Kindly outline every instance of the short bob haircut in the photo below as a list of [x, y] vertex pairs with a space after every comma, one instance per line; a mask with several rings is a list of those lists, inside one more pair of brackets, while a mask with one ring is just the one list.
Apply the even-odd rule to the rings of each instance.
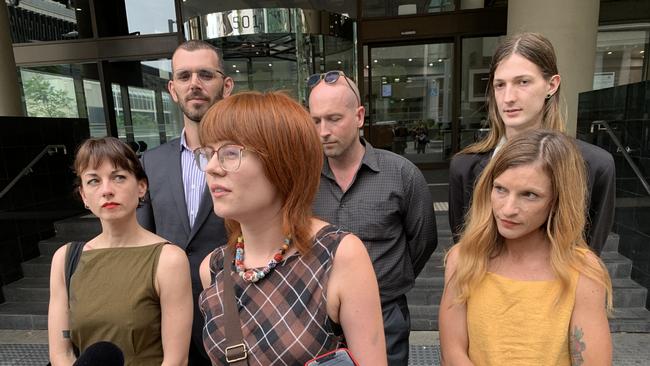
[[[212, 106], [203, 118], [200, 125], [200, 140], [202, 145], [224, 141], [232, 142], [249, 148], [256, 151], [263, 164], [265, 175], [278, 191], [282, 198], [282, 230], [287, 235], [291, 235], [293, 242], [301, 254], [306, 255], [311, 247], [311, 232], [312, 204], [318, 189], [323, 161], [323, 152], [319, 137], [308, 112], [297, 102], [282, 92], [243, 92], [224, 99]], [[241, 232], [240, 224], [234, 220], [227, 220], [226, 224], [229, 234], [229, 244], [234, 245]]]
[[550, 263], [554, 273], [561, 283], [563, 296], [567, 293], [570, 281], [569, 269], [575, 270], [596, 281], [605, 287], [607, 296], [607, 309], [612, 310], [612, 287], [609, 275], [601, 260], [595, 254], [590, 261], [584, 253], [590, 251], [583, 237], [586, 220], [586, 172], [585, 163], [574, 141], [562, 133], [550, 130], [538, 129], [520, 134], [508, 141], [491, 160], [479, 178], [473, 193], [473, 200], [466, 220], [467, 224], [459, 242], [459, 260], [453, 280], [458, 285], [458, 302], [465, 302], [470, 296], [473, 288], [481, 282], [486, 273], [489, 259], [498, 255], [504, 248], [504, 239], [499, 232], [494, 216], [491, 200], [494, 180], [511, 168], [533, 165], [546, 173], [551, 182], [552, 192], [551, 206], [546, 224], [539, 229], [544, 231], [550, 244]]
[[90, 138], [84, 141], [79, 147], [76, 153], [73, 168], [77, 176], [75, 184], [78, 191], [81, 186], [81, 176], [84, 171], [88, 169], [97, 169], [100, 165], [106, 161], [111, 162], [114, 167], [126, 170], [135, 176], [138, 181], [143, 181], [148, 185], [148, 179], [140, 161], [130, 146], [116, 138], [112, 137], [105, 137], [101, 138]]
[[[495, 148], [505, 134], [505, 125], [498, 111], [493, 83], [496, 70], [502, 61], [515, 54], [521, 56], [536, 65], [539, 69], [544, 79], [548, 81], [552, 77], [559, 74], [556, 55], [552, 43], [543, 35], [536, 33], [521, 33], [505, 37], [498, 45], [492, 58], [489, 73], [487, 96], [488, 117], [490, 130], [487, 136], [482, 140], [465, 148], [462, 153], [481, 153], [489, 151]], [[559, 85], [555, 93], [545, 100], [542, 112], [542, 121], [541, 128], [565, 132], [565, 122], [562, 114], [560, 97], [561, 85]]]

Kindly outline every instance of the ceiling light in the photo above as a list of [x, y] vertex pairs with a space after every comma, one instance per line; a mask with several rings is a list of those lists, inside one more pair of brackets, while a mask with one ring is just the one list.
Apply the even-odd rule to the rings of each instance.
[[234, 68], [238, 67], [234, 64], [231, 66]]
[[643, 54], [644, 54], [644, 50], [642, 50], [638, 53]]
[[394, 81], [394, 82], [398, 82], [401, 80], [399, 78], [395, 78]]
[[429, 63], [429, 66], [432, 67], [433, 65], [433, 63]]
[[271, 67], [274, 65], [271, 63], [269, 63], [268, 66]]
[[439, 60], [438, 58], [438, 62], [443, 62], [443, 59], [440, 58]]
[[375, 63], [376, 63], [379, 61], [376, 59], [372, 61]]
[[236, 73], [240, 73], [240, 70], [238, 69], [237, 68]]
[[610, 55], [612, 54], [612, 51], [608, 51], [607, 54]]
[[342, 61], [338, 60], [337, 63], [337, 64], [341, 65], [339, 64], [342, 64]]
[[411, 62], [414, 60], [411, 58], [409, 58], [408, 61]]

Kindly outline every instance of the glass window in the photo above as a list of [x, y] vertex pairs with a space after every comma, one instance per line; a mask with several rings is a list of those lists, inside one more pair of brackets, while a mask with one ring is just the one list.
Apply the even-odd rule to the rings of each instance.
[[460, 147], [461, 149], [481, 139], [487, 131], [488, 125], [488, 118], [486, 106], [486, 94], [488, 89], [489, 69], [493, 53], [499, 41], [500, 37], [482, 37], [478, 38], [466, 38], [462, 40], [462, 58], [460, 124]]
[[118, 132], [118, 137], [132, 143], [137, 143], [141, 152], [179, 136], [183, 126], [183, 119], [182, 114], [168, 93], [167, 84], [171, 77], [171, 60], [160, 60], [136, 62], [131, 61], [111, 63], [111, 75], [113, 75], [112, 91]]
[[189, 0], [181, 2], [184, 23], [191, 18], [212, 13], [233, 10], [260, 8], [297, 8], [321, 10], [325, 10], [334, 13], [346, 15], [352, 18], [356, 18], [356, 1], [334, 0], [313, 0], [308, 2], [295, 0], [270, 0], [259, 2], [231, 1], [227, 2], [208, 0]]
[[79, 117], [77, 107], [75, 95], [75, 85], [72, 77], [26, 69], [21, 69], [21, 77], [25, 103], [27, 114], [30, 117], [61, 117], [74, 118]]
[[[157, 0], [153, 1], [131, 0], [125, 0], [126, 16], [129, 34], [145, 34], [168, 33], [177, 32], [175, 5], [173, 0]], [[113, 4], [116, 2], [106, 1], [102, 1], [106, 3]]]
[[364, 132], [375, 146], [388, 149], [405, 156], [417, 163], [427, 163], [445, 161], [451, 152], [451, 140], [453, 69], [453, 43], [370, 48], [370, 89], [371, 109], [370, 116], [371, 122]]
[[432, 13], [447, 12], [455, 10], [455, 0], [434, 0], [422, 2], [410, 1], [372, 0], [374, 1], [362, 1], [362, 10], [363, 18], [380, 17], [391, 17], [403, 15], [427, 14]]
[[644, 30], [632, 30], [628, 31], [602, 31], [598, 33], [597, 40], [597, 47], [593, 85], [593, 90], [639, 82], [643, 80], [644, 63], [648, 62], [645, 57], [645, 53], [649, 48], [650, 31]]
[[16, 1], [6, 4], [9, 16], [10, 30], [13, 43], [23, 43], [39, 41], [51, 41], [93, 37], [91, 24], [89, 2], [85, 1], [72, 2], [43, 0], [32, 0], [28, 1]]

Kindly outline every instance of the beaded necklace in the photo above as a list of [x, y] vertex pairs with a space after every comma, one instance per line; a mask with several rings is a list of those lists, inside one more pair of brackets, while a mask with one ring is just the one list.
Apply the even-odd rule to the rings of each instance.
[[244, 266], [244, 241], [243, 236], [239, 236], [236, 243], [235, 260], [236, 271], [242, 279], [248, 282], [257, 282], [263, 278], [283, 260], [283, 257], [291, 244], [291, 240], [290, 236], [286, 237], [282, 246], [269, 262], [268, 265], [260, 270], [254, 269], [246, 269]]

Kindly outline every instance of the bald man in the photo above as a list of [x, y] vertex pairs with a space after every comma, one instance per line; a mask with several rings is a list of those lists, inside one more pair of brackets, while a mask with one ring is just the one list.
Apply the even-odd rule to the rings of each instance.
[[369, 251], [379, 283], [389, 365], [408, 365], [410, 319], [406, 294], [413, 286], [416, 278], [437, 246], [437, 235], [432, 199], [423, 175], [410, 161], [401, 156], [385, 150], [374, 148], [360, 136], [359, 129], [363, 127], [365, 110], [360, 104], [359, 92], [355, 83], [340, 71], [332, 71], [322, 74], [312, 75], [307, 83], [312, 87], [309, 99], [309, 109], [324, 148], [325, 159], [321, 174], [320, 189], [314, 204], [314, 214], [359, 236]]

